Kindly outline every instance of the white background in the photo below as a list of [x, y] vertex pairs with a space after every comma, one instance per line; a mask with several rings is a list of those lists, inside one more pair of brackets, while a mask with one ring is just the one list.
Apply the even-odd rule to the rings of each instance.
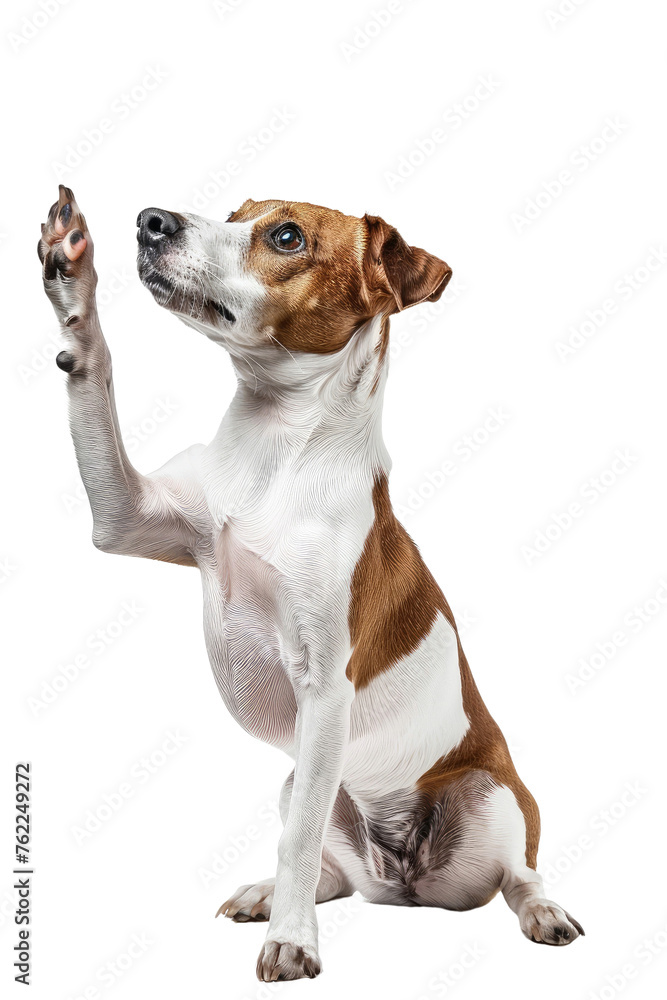
[[[664, 433], [665, 415], [664, 15], [658, 3], [590, 0], [576, 4], [539, 2], [402, 2], [382, 27], [364, 27], [387, 3], [236, 0], [236, 4], [83, 1], [6, 4], [2, 12], [4, 174], [0, 256], [3, 285], [1, 610], [4, 617], [0, 892], [2, 981], [12, 980], [13, 766], [18, 759], [33, 761], [33, 998], [55, 1000], [78, 997], [255, 998], [278, 996], [487, 997], [655, 997], [667, 970], [667, 909], [664, 888], [664, 643], [667, 624]], [[459, 617], [476, 680], [542, 810], [541, 868], [553, 884], [548, 892], [585, 924], [587, 937], [562, 950], [526, 942], [502, 898], [470, 913], [373, 906], [356, 897], [319, 907], [324, 973], [318, 980], [268, 988], [255, 981], [254, 964], [266, 929], [212, 918], [237, 885], [273, 874], [279, 828], [271, 809], [291, 762], [243, 733], [225, 713], [205, 657], [197, 570], [104, 555], [94, 550], [67, 425], [65, 379], [53, 363], [58, 336], [35, 251], [40, 225], [57, 194], [58, 173], [74, 189], [93, 234], [120, 414], [136, 466], [148, 472], [191, 443], [210, 440], [234, 388], [225, 354], [157, 307], [134, 274], [135, 215], [148, 204], [179, 210], [199, 199], [202, 214], [223, 219], [247, 197], [310, 200], [356, 214], [380, 213], [411, 242], [447, 259], [456, 274], [442, 308], [414, 310], [395, 320], [385, 422], [393, 499]], [[126, 781], [134, 794], [80, 845], [74, 830]], [[564, 360], [557, 349], [607, 301], [616, 309]], [[140, 761], [158, 752], [170, 730], [188, 738], [144, 783]], [[34, 704], [80, 653], [89, 663], [45, 708]], [[129, 967], [123, 957], [135, 933], [152, 942]], [[229, 866], [205, 888], [202, 877], [217, 852]], [[457, 470], [434, 490], [427, 476], [450, 461]], [[125, 628], [115, 625], [124, 602], [141, 609]], [[89, 639], [99, 628], [114, 639], [98, 655]], [[269, 132], [275, 108], [293, 117], [281, 131]], [[490, 408], [505, 413], [499, 430], [483, 430]], [[111, 123], [98, 145], [85, 145], [103, 118]], [[413, 161], [411, 176], [395, 180], [401, 156]], [[542, 554], [525, 553], [550, 524]], [[110, 962], [125, 967], [121, 978], [97, 972]], [[232, 159], [240, 166], [227, 185], [221, 173]], [[596, 653], [585, 684], [571, 682]], [[569, 526], [562, 514], [575, 502], [580, 512]], [[264, 143], [251, 160], [248, 148], [259, 133]], [[466, 459], [466, 434], [473, 434], [476, 451]], [[140, 89], [152, 69], [154, 90]], [[439, 127], [439, 144], [424, 142]]]

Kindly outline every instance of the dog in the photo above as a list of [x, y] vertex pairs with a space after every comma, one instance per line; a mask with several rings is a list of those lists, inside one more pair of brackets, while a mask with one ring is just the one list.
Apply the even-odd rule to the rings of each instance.
[[72, 191], [62, 185], [38, 244], [44, 285], [68, 345], [55, 359], [68, 378], [71, 432], [94, 519], [93, 542], [100, 550], [199, 567], [203, 581], [206, 644], [217, 686], [230, 713], [247, 732], [285, 751], [295, 762], [279, 798], [283, 823], [276, 876], [241, 888], [217, 911], [238, 922], [268, 920], [267, 937], [256, 966], [260, 981], [314, 977], [320, 972], [315, 904], [359, 891], [371, 902], [463, 910], [481, 906], [501, 891], [528, 939], [563, 946], [585, 933], [576, 919], [546, 897], [535, 865], [541, 824], [537, 804], [518, 776], [501, 732], [482, 701], [463, 651], [450, 607], [392, 509], [387, 485], [390, 461], [380, 432], [391, 314], [440, 297], [452, 273], [445, 261], [409, 244], [379, 216], [354, 217], [310, 204], [275, 200], [247, 201], [223, 223], [150, 207], [138, 215], [138, 270], [142, 282], [159, 304], [229, 352], [239, 385], [212, 444], [191, 446], [148, 477], [134, 470], [123, 447], [114, 401], [110, 357], [96, 311], [92, 239]]

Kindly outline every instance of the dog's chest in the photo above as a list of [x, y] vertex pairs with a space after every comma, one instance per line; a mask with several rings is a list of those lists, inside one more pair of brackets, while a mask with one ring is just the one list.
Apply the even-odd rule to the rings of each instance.
[[[220, 453], [203, 483], [212, 522], [210, 539], [199, 559], [204, 589], [204, 625], [208, 650], [216, 680], [229, 711], [251, 734], [289, 750], [293, 736], [296, 709], [294, 677], [323, 667], [314, 651], [320, 643], [341, 651], [341, 659], [350, 654], [347, 609], [352, 576], [372, 520], [371, 475], [363, 470], [337, 467], [330, 459], [327, 466], [315, 456], [300, 457], [298, 461], [266, 462], [266, 452], [253, 461], [253, 451], [247, 447]], [[314, 623], [319, 621], [318, 634], [313, 634]]]
[[213, 534], [210, 559], [201, 562], [204, 599], [204, 629], [207, 648], [217, 685], [230, 713], [252, 735], [289, 750], [293, 734], [296, 705], [293, 692], [284, 668], [284, 641], [278, 593], [282, 583], [275, 569], [244, 544], [243, 538], [228, 524]]

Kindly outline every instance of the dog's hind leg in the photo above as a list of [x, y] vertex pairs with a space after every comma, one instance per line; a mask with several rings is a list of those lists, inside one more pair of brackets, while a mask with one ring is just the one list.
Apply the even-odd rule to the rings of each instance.
[[482, 906], [501, 890], [511, 909], [517, 914], [523, 932], [531, 941], [553, 945], [567, 945], [585, 932], [580, 924], [556, 903], [545, 898], [541, 876], [526, 863], [526, 823], [513, 791], [482, 770], [473, 770], [444, 787], [436, 796], [428, 822], [421, 827], [426, 831], [412, 854], [412, 871], [408, 883], [409, 890], [419, 904], [461, 910]]
[[[237, 922], [256, 922], [268, 920], [270, 915], [274, 892], [275, 878], [268, 878], [260, 882], [241, 886], [231, 897], [222, 904], [216, 915], [223, 915]], [[321, 872], [316, 892], [315, 902], [319, 903], [351, 895], [354, 890], [343, 870], [325, 843], [322, 853]], [[279, 803], [282, 822], [286, 821], [291, 797], [294, 773], [293, 771], [287, 779], [282, 789]]]
[[534, 942], [552, 945], [566, 945], [585, 933], [580, 923], [559, 905], [545, 897], [542, 880], [536, 872], [528, 868], [516, 868], [506, 872], [506, 878], [502, 890], [506, 902], [517, 915], [524, 935]]

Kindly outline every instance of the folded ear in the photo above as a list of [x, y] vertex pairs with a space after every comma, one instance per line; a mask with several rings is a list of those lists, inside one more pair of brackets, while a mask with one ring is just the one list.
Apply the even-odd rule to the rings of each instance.
[[396, 229], [390, 226], [382, 218], [366, 215], [364, 219], [369, 229], [369, 236], [367, 248], [367, 264], [370, 269], [380, 269], [395, 303], [390, 312], [396, 312], [424, 301], [436, 301], [442, 294], [453, 272], [445, 262], [422, 249], [408, 246]]

